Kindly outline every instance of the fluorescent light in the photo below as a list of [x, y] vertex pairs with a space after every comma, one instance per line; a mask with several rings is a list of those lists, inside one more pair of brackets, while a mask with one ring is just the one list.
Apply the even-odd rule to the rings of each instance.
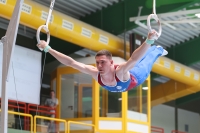
[[197, 16], [199, 19], [200, 17], [200, 13], [198, 13], [194, 15]]
[[50, 89], [50, 85], [46, 84], [42, 84], [42, 88], [48, 89], [49, 87]]
[[148, 87], [142, 87], [143, 90], [148, 90]]

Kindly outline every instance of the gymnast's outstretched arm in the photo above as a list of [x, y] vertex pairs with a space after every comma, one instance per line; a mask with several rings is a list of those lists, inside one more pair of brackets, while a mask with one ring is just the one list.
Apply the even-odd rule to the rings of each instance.
[[[142, 45], [133, 52], [131, 56], [128, 60], [127, 62], [123, 63], [119, 66], [119, 73], [124, 74], [126, 74], [129, 70], [133, 68], [134, 66], [138, 61], [139, 60], [141, 59], [146, 52], [151, 46], [152, 45], [147, 43], [149, 42], [145, 41]], [[154, 31], [153, 29], [151, 33], [148, 33], [148, 37], [147, 38], [148, 40], [152, 40], [152, 42], [155, 41], [151, 38], [155, 38], [153, 37], [157, 36], [155, 29]]]
[[[80, 72], [88, 74], [94, 77], [96, 77], [96, 76], [98, 72], [97, 68], [91, 65], [87, 65], [83, 63], [75, 61], [75, 60], [70, 57], [55, 50], [51, 48], [49, 48], [48, 51], [51, 55], [55, 57], [58, 61], [67, 66], [73, 67], [75, 69], [79, 70]], [[39, 49], [40, 48], [44, 49], [48, 46], [46, 42], [44, 41], [40, 41], [39, 45], [38, 43], [37, 45]]]

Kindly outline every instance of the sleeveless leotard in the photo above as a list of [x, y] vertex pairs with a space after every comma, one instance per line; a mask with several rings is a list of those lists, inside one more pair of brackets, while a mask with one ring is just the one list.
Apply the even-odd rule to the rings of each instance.
[[[112, 86], [104, 85], [101, 79], [101, 76], [99, 72], [98, 74], [98, 82], [102, 87], [111, 92], [124, 92], [133, 88], [137, 85], [137, 82], [134, 76], [130, 74], [130, 78], [126, 81], [120, 81], [118, 77], [117, 77], [115, 73], [115, 79], [117, 83], [115, 86]], [[116, 69], [118, 65], [115, 65], [114, 68]]]

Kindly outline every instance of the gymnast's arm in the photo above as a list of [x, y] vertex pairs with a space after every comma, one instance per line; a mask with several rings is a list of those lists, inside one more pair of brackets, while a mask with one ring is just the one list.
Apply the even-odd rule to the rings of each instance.
[[[143, 56], [151, 46], [151, 45], [146, 43], [145, 41], [141, 46], [134, 51], [128, 61], [119, 65], [118, 69], [119, 75], [122, 74], [127, 74], [128, 71], [133, 68], [136, 64]], [[157, 36], [157, 34], [155, 30], [152, 30], [152, 32], [148, 33], [148, 37], [147, 38], [151, 40], [153, 38], [156, 36]], [[118, 74], [117, 75], [118, 77]]]
[[[67, 66], [73, 67], [75, 69], [79, 70], [80, 72], [88, 74], [94, 77], [96, 77], [96, 76], [98, 72], [97, 68], [91, 65], [87, 65], [76, 61], [70, 57], [55, 50], [51, 48], [50, 48], [48, 52], [58, 60], [58, 61]], [[47, 45], [45, 41], [41, 41], [40, 44], [36, 45], [40, 48], [43, 48], [44, 49]]]

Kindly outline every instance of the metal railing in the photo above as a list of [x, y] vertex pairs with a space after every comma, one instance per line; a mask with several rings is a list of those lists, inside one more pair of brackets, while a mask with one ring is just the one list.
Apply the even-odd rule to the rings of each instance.
[[[34, 111], [38, 113], [40, 112], [41, 113], [50, 114], [54, 114], [55, 116], [56, 109], [53, 109], [50, 107], [40, 105], [32, 104], [28, 104], [27, 114], [28, 113], [29, 115], [30, 111]], [[55, 112], [49, 112], [49, 110], [55, 110]]]
[[[55, 113], [57, 111], [54, 109], [53, 109], [50, 107], [40, 105], [32, 104], [28, 104], [27, 111], [28, 114], [31, 114], [33, 111], [37, 116], [39, 112], [40, 113], [44, 113], [40, 116], [54, 115], [56, 115], [56, 113]], [[55, 111], [55, 112], [51, 112], [49, 111], [51, 110], [55, 110]], [[28, 128], [30, 126], [27, 126], [27, 130]]]
[[151, 126], [151, 133], [164, 133], [164, 129], [159, 127], [153, 126]]
[[[81, 126], [79, 125], [87, 127], [92, 127], [93, 129], [94, 130], [90, 133], [95, 133], [95, 125], [91, 124], [84, 123], [80, 122], [70, 121], [68, 121], [68, 124], [67, 133], [71, 133], [69, 132], [71, 131], [70, 124], [75, 124]], [[90, 130], [87, 128], [83, 128], [83, 130]], [[80, 129], [80, 128], [79, 127], [79, 129]]]
[[[12, 111], [8, 111], [8, 114], [12, 114], [26, 117], [30, 117], [30, 132], [33, 133], [33, 116], [29, 114], [21, 113]], [[0, 111], [1, 113], [1, 109]]]
[[[26, 111], [27, 108], [26, 103], [14, 100], [8, 100], [8, 107], [12, 108], [17, 111], [14, 112], [22, 112], [20, 113], [24, 112], [22, 113], [27, 113], [27, 109]], [[25, 121], [24, 126], [24, 129], [26, 129], [26, 125], [27, 127], [26, 123]], [[25, 115], [24, 119], [26, 122], [26, 117]], [[0, 106], [1, 104], [1, 98], [0, 100]]]
[[176, 130], [172, 130], [171, 133], [188, 133], [186, 132]]
[[67, 124], [66, 120], [54, 118], [47, 117], [41, 116], [36, 116], [38, 115], [34, 116], [34, 133], [38, 132], [37, 131], [37, 126], [36, 121], [37, 119], [41, 119], [53, 121], [58, 122], [63, 122], [64, 124], [64, 133], [67, 133]]

